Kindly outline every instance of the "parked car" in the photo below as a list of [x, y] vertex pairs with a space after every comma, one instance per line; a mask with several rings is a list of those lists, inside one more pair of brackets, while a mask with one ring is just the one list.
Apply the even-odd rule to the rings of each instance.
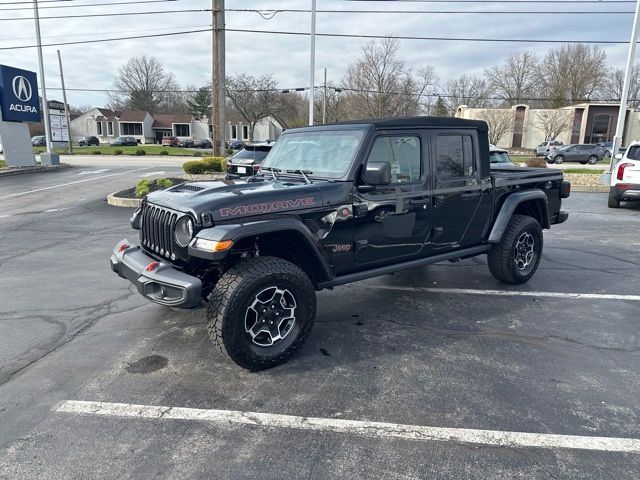
[[212, 147], [212, 142], [208, 139], [200, 139], [194, 141], [194, 148], [201, 149], [211, 149]]
[[110, 146], [137, 146], [138, 144], [137, 140], [133, 137], [127, 136], [120, 136], [110, 143]]
[[612, 173], [608, 204], [608, 208], [618, 208], [621, 201], [631, 201], [640, 200], [640, 141], [635, 141], [626, 150], [624, 154], [618, 154], [615, 159], [617, 163]]
[[193, 148], [194, 146], [194, 141], [191, 139], [183, 139], [182, 141], [181, 139], [178, 145], [178, 146], [184, 148]]
[[[604, 156], [607, 157], [611, 157], [611, 152], [613, 148], [613, 142], [606, 142], [602, 143], [600, 143], [596, 144], [598, 145], [605, 149], [605, 153]], [[625, 154], [626, 148], [621, 146], [620, 146], [617, 153], [621, 154]]]
[[175, 147], [179, 146], [180, 142], [177, 137], [171, 136], [164, 136], [162, 139], [162, 143], [161, 141], [162, 146], [166, 146]]
[[493, 168], [512, 167], [516, 167], [509, 155], [508, 151], [492, 145], [490, 145], [490, 167]]
[[547, 141], [543, 142], [537, 147], [535, 152], [535, 156], [545, 156], [554, 150], [560, 147], [564, 146], [563, 142], [555, 140], [551, 141]]
[[100, 143], [98, 138], [94, 136], [85, 136], [80, 139], [78, 143], [79, 146], [90, 146], [95, 145], [93, 146], [98, 146]]
[[[263, 163], [259, 174], [250, 182], [198, 182], [182, 184], [149, 194], [129, 220], [140, 239], [139, 245], [124, 239], [117, 243], [109, 260], [113, 271], [134, 286], [145, 299], [172, 308], [189, 308], [206, 304], [209, 334], [215, 349], [242, 367], [254, 371], [273, 367], [289, 360], [310, 333], [316, 314], [316, 291], [430, 264], [484, 255], [493, 277], [507, 284], [523, 284], [534, 276], [543, 255], [543, 230], [566, 221], [570, 214], [561, 210], [562, 200], [570, 195], [570, 184], [557, 169], [507, 169], [491, 172], [487, 152], [480, 149], [488, 144], [487, 124], [483, 121], [434, 117], [403, 117], [285, 130]], [[428, 154], [422, 139], [430, 139]]]
[[252, 176], [258, 171], [262, 162], [275, 144], [271, 142], [267, 143], [261, 143], [249, 144], [229, 159], [227, 165], [227, 177], [233, 177]]
[[579, 144], [577, 145], [570, 145], [558, 148], [549, 152], [545, 157], [546, 161], [549, 163], [561, 164], [566, 161], [572, 161], [579, 162], [582, 164], [587, 164], [594, 165], [604, 157], [605, 149], [597, 145], [587, 144]]
[[36, 147], [41, 147], [46, 146], [46, 137], [44, 136], [33, 136], [31, 140], [33, 146]]
[[245, 147], [245, 143], [243, 141], [239, 140], [230, 140], [232, 141], [228, 142], [229, 148], [230, 148], [234, 150], [240, 150]]

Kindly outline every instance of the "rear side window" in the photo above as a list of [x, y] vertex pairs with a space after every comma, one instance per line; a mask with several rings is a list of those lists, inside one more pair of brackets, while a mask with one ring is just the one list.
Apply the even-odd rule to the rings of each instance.
[[376, 139], [372, 148], [368, 161], [388, 161], [391, 165], [392, 183], [406, 183], [418, 181], [421, 175], [420, 138], [416, 136], [384, 136]]
[[466, 177], [473, 176], [475, 172], [473, 154], [473, 143], [471, 135], [440, 135], [436, 137], [436, 157], [437, 179], [443, 181]]
[[640, 160], [640, 146], [631, 146], [628, 150], [627, 154], [627, 158], [633, 160]]

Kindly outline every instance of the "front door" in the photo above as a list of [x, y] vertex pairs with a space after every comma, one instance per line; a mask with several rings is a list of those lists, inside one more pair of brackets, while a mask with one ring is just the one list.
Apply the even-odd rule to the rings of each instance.
[[423, 131], [395, 131], [387, 133], [382, 132], [373, 140], [367, 161], [385, 161], [391, 164], [392, 179], [390, 184], [375, 186], [372, 190], [364, 192], [360, 191], [356, 192], [354, 206], [355, 228], [354, 234], [355, 248], [355, 261], [360, 264], [370, 264], [383, 263], [392, 259], [415, 256], [419, 254], [427, 238], [430, 227], [430, 200], [431, 192], [426, 188], [429, 184], [428, 151], [428, 134]]
[[479, 181], [480, 177], [479, 168], [480, 164], [478, 140], [476, 131], [454, 130], [443, 130], [432, 133], [432, 155], [435, 160], [432, 165], [432, 172], [434, 180], [433, 201], [433, 231], [431, 244], [434, 252], [442, 252], [467, 245], [465, 237], [471, 242], [477, 242], [481, 235], [473, 221], [476, 212], [482, 201], [487, 200], [483, 197], [491, 191]]

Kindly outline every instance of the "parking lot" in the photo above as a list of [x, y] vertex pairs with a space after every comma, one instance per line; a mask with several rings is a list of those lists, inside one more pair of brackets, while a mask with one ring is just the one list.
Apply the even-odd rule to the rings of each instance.
[[179, 166], [138, 164], [78, 165], [62, 171], [0, 178], [0, 339], [0, 478], [396, 478], [636, 478], [640, 468], [640, 314], [640, 204], [608, 210], [606, 194], [575, 193], [563, 203], [570, 220], [545, 232], [545, 253], [538, 273], [525, 286], [504, 286], [490, 276], [484, 257], [426, 267], [318, 293], [317, 323], [302, 351], [288, 363], [262, 373], [249, 373], [221, 359], [207, 337], [204, 310], [178, 312], [147, 302], [109, 269], [108, 258], [117, 240], [136, 237], [127, 222], [132, 210], [107, 206], [105, 195], [130, 186], [143, 175], [178, 176]]

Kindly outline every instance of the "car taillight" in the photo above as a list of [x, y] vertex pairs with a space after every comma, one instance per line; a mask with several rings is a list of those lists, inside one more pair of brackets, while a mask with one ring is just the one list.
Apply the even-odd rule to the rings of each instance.
[[563, 198], [567, 198], [570, 196], [571, 188], [571, 183], [567, 181], [563, 181], [561, 185], [560, 193], [560, 197]]
[[257, 171], [260, 169], [260, 164], [254, 164], [253, 167], [254, 170]]
[[624, 174], [625, 169], [628, 167], [632, 167], [634, 165], [630, 163], [623, 163], [618, 166], [617, 179], [618, 180], [623, 180]]

